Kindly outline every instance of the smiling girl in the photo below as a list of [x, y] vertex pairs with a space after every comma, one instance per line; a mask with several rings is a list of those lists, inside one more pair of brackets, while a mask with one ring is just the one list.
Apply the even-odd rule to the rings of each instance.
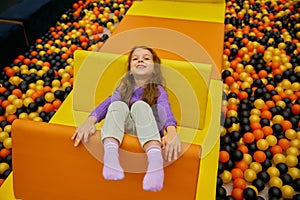
[[[143, 180], [143, 189], [147, 191], [160, 191], [163, 187], [164, 177], [162, 148], [165, 150], [164, 157], [166, 161], [176, 160], [181, 150], [181, 143], [176, 130], [177, 123], [171, 110], [167, 92], [163, 86], [164, 79], [161, 72], [160, 59], [152, 48], [144, 46], [137, 46], [132, 49], [128, 57], [128, 71], [121, 81], [114, 93], [93, 110], [84, 123], [77, 128], [72, 138], [76, 147], [82, 141], [87, 142], [90, 135], [94, 134], [96, 129], [95, 124], [105, 118], [101, 131], [101, 138], [104, 145], [104, 158], [103, 177], [108, 180], [122, 180], [124, 177], [124, 171], [121, 166], [119, 160], [119, 146], [122, 142], [125, 132], [137, 136], [142, 147], [146, 152], [148, 160], [148, 165], [146, 174]], [[166, 129], [166, 135], [163, 134]]]

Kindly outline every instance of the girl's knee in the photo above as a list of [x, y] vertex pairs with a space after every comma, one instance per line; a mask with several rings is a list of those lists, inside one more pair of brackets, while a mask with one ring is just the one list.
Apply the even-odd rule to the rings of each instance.
[[150, 109], [150, 108], [149, 104], [148, 104], [145, 102], [141, 100], [137, 101], [136, 102], [132, 104], [131, 109], [132, 110], [145, 110]]
[[110, 104], [109, 108], [120, 109], [124, 109], [128, 110], [129, 109], [127, 104], [125, 102], [121, 101], [115, 101]]

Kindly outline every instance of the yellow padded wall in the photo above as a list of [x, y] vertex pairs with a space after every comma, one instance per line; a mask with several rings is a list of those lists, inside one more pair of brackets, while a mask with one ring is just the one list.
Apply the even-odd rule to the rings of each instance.
[[[169, 92], [169, 96], [173, 112], [180, 126], [199, 129], [203, 129], [205, 121], [205, 115], [207, 104], [208, 87], [209, 87], [211, 72], [212, 68], [211, 65], [205, 64], [182, 61], [162, 59], [162, 71], [166, 80], [166, 87]], [[114, 54], [98, 52], [89, 52], [80, 50], [75, 52], [74, 60], [75, 66], [75, 79], [73, 103], [73, 107], [75, 111], [91, 112], [94, 107], [96, 106], [109, 96], [117, 86], [122, 76], [126, 73], [127, 63], [127, 55]]]

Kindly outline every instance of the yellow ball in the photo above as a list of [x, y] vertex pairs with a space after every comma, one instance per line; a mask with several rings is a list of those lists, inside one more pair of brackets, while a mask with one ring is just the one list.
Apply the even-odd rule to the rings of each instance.
[[56, 79], [52, 81], [52, 87], [60, 87], [61, 84], [59, 80]]
[[3, 142], [3, 146], [8, 149], [11, 149], [12, 147], [12, 139], [13, 138], [10, 137], [6, 138]]
[[271, 166], [273, 167], [269, 167], [267, 170], [267, 172], [270, 176], [271, 177], [278, 177], [280, 175], [280, 171], [275, 167]]
[[277, 144], [277, 140], [276, 136], [272, 135], [268, 135], [266, 138], [266, 139], [269, 144], [269, 146], [273, 146]]
[[254, 101], [254, 104], [255, 108], [260, 109], [264, 108], [265, 104], [264, 100], [260, 99], [258, 99]]
[[7, 138], [9, 137], [9, 133], [5, 131], [1, 131], [0, 134], [0, 142], [2, 142]]
[[295, 193], [294, 188], [289, 185], [285, 185], [280, 188], [282, 193], [282, 197], [285, 199], [292, 199]]
[[6, 109], [6, 113], [9, 114], [13, 114], [17, 111], [17, 107], [15, 105], [11, 104], [7, 106]]
[[28, 119], [28, 114], [24, 112], [19, 114], [19, 119]]
[[283, 184], [282, 180], [278, 177], [274, 176], [276, 177], [271, 177], [269, 181], [269, 186], [272, 187], [274, 186], [275, 187], [281, 188]]
[[296, 147], [292, 146], [291, 146], [286, 150], [286, 154], [289, 155], [298, 156], [299, 155], [299, 151]]
[[250, 169], [246, 169], [244, 172], [244, 178], [246, 181], [251, 183], [253, 181], [257, 178], [256, 172], [252, 169], [248, 168]]
[[247, 162], [248, 166], [252, 161], [252, 156], [249, 154], [244, 154], [243, 156], [243, 160]]
[[20, 99], [16, 99], [11, 103], [14, 103], [12, 104], [16, 106], [16, 108], [21, 108], [23, 105], [23, 101]]
[[262, 171], [262, 167], [260, 163], [256, 162], [252, 162], [251, 164], [250, 162], [249, 168], [253, 170], [257, 173], [260, 173], [258, 172]]
[[286, 158], [286, 163], [289, 167], [293, 167], [297, 165], [298, 161], [298, 158], [296, 156], [292, 155], [287, 155]]
[[259, 139], [256, 143], [256, 144], [258, 148], [259, 149], [263, 151], [268, 149], [269, 148], [269, 144], [267, 140], [265, 139]]
[[284, 119], [282, 115], [275, 115], [272, 119], [273, 124], [280, 124]]
[[290, 146], [294, 147], [299, 148], [300, 144], [300, 140], [298, 139], [293, 139], [292, 141], [291, 139]]
[[300, 178], [300, 170], [298, 168], [294, 167], [291, 167], [289, 168], [287, 173], [291, 176], [292, 176], [293, 179]]
[[221, 179], [222, 179], [225, 184], [228, 183], [230, 183], [232, 179], [232, 175], [228, 170], [224, 170], [224, 172], [220, 174]]
[[0, 163], [0, 174], [3, 174], [6, 170], [10, 169], [10, 167], [8, 163], [2, 162], [4, 163]]
[[272, 160], [275, 165], [279, 163], [285, 163], [286, 162], [286, 158], [283, 154], [279, 153], [278, 153], [274, 155], [272, 159]]
[[50, 103], [55, 100], [55, 95], [51, 92], [47, 92], [44, 96], [45, 100]]
[[289, 129], [285, 131], [285, 136], [289, 139], [291, 140], [297, 138], [297, 132], [293, 129]]

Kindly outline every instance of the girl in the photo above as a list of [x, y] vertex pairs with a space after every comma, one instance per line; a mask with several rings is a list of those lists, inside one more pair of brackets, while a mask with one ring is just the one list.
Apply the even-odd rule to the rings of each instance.
[[[124, 132], [133, 134], [137, 136], [141, 145], [147, 154], [148, 162], [147, 172], [143, 180], [143, 189], [147, 191], [159, 191], [163, 188], [164, 175], [161, 148], [165, 150], [164, 156], [167, 161], [176, 160], [181, 150], [181, 143], [176, 130], [177, 123], [171, 110], [167, 92], [162, 85], [163, 79], [160, 67], [160, 59], [157, 55], [151, 48], [144, 46], [138, 46], [133, 48], [128, 57], [128, 72], [121, 81], [119, 86], [110, 97], [105, 100], [97, 107], [92, 112], [83, 124], [78, 127], [72, 138], [76, 147], [82, 141], [87, 142], [89, 136], [96, 132], [95, 124], [99, 121], [105, 118], [101, 132], [101, 136], [104, 146], [104, 160], [103, 175], [106, 180], [122, 180], [124, 177], [124, 172], [119, 162], [119, 156], [118, 149], [123, 140]], [[163, 134], [166, 129], [167, 135]]]

